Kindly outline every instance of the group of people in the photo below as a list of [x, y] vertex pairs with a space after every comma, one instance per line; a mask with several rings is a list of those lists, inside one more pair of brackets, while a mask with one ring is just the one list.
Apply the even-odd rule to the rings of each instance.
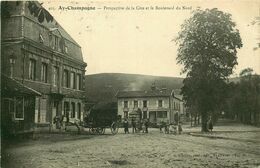
[[[167, 124], [166, 122], [162, 122], [162, 120], [159, 124], [159, 128], [161, 133], [162, 133], [164, 128], [164, 133], [169, 134], [171, 133], [176, 134], [181, 134], [182, 132], [182, 126], [180, 122], [177, 124]], [[147, 119], [142, 120], [138, 120], [136, 121], [133, 117], [131, 120], [132, 129], [132, 133], [136, 133], [140, 132], [144, 133], [148, 133], [149, 120]], [[125, 134], [129, 133], [129, 122], [127, 118], [126, 117], [123, 121], [123, 125], [124, 131]]]
[[159, 124], [160, 133], [163, 133], [163, 127], [164, 129], [164, 133], [168, 134], [173, 133], [173, 134], [177, 134], [177, 131], [179, 135], [180, 134], [182, 133], [182, 126], [180, 122], [177, 124], [173, 124], [175, 123], [168, 124], [165, 122], [161, 121]]
[[[148, 129], [149, 123], [148, 119], [146, 119], [136, 122], [134, 118], [132, 118], [131, 121], [132, 129], [132, 133], [142, 132], [141, 131], [144, 133], [148, 133]], [[123, 125], [125, 134], [128, 133], [129, 133], [129, 123], [127, 118], [126, 117], [123, 121]]]
[[[61, 129], [64, 125], [65, 127], [66, 130], [66, 126], [69, 121], [69, 117], [68, 117], [64, 115], [58, 116], [60, 115], [56, 115], [53, 119], [53, 123], [55, 124], [56, 129]], [[63, 120], [66, 118], [66, 121]]]
[[60, 129], [60, 131], [63, 127], [66, 132], [68, 126], [71, 125], [75, 125], [77, 128], [79, 133], [80, 131], [80, 126], [79, 128], [80, 123], [79, 122], [81, 121], [77, 120], [74, 120], [72, 123], [70, 120], [68, 113], [65, 114], [67, 115], [60, 115], [62, 116], [57, 115], [53, 118], [53, 122], [55, 125], [56, 129]]

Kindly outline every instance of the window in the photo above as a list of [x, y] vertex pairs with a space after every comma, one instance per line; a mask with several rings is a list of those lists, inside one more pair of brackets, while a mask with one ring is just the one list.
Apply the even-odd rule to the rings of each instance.
[[24, 120], [24, 108], [25, 104], [24, 101], [24, 97], [17, 97], [13, 99], [3, 99], [2, 110], [6, 112], [1, 115], [8, 118], [7, 119], [15, 118], [13, 119], [18, 120]]
[[158, 107], [162, 107], [162, 103], [163, 105], [162, 101], [163, 100], [158, 100]]
[[57, 51], [58, 50], [59, 42], [59, 38], [56, 36], [54, 36], [54, 47]]
[[134, 108], [137, 108], [138, 106], [138, 101], [136, 99], [134, 102]]
[[76, 118], [81, 119], [81, 105], [82, 104], [78, 103], [78, 114], [77, 112], [78, 117]]
[[68, 70], [64, 70], [64, 87], [67, 87], [68, 89], [69, 85], [69, 74]]
[[18, 120], [23, 120], [24, 118], [24, 98], [22, 97], [17, 97], [15, 103], [16, 108], [15, 109], [15, 119]]
[[42, 123], [45, 123], [46, 122], [47, 108], [47, 99], [41, 99], [40, 102], [40, 120], [38, 120]]
[[54, 66], [54, 68], [53, 72], [54, 70], [53, 75], [53, 84], [54, 86], [58, 86], [59, 76], [59, 71], [58, 67]]
[[128, 101], [124, 101], [124, 108], [128, 108]]
[[73, 101], [71, 104], [71, 111], [72, 109], [71, 114], [71, 118], [75, 118], [75, 103]]
[[68, 48], [69, 47], [65, 46], [65, 53], [68, 53]]
[[73, 72], [71, 72], [70, 79], [70, 87], [73, 89], [75, 89], [75, 81], [76, 83], [75, 77], [75, 73]]
[[146, 108], [147, 106], [147, 101], [145, 99], [143, 102], [143, 107]]
[[31, 80], [35, 80], [36, 74], [36, 61], [34, 59], [30, 59], [29, 62], [29, 79]]
[[157, 118], [167, 118], [167, 111], [158, 111], [157, 114]]
[[76, 79], [76, 89], [79, 90], [81, 89], [81, 75], [79, 74], [77, 74]]
[[69, 102], [64, 102], [64, 115], [67, 116], [69, 112]]
[[46, 63], [42, 63], [41, 70], [41, 80], [42, 82], [47, 83], [47, 64]]

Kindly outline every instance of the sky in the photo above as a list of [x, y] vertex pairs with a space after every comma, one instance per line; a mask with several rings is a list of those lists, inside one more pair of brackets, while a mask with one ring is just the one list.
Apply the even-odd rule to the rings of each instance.
[[[177, 36], [183, 22], [191, 16], [191, 11], [199, 7], [202, 9], [209, 8], [217, 8], [225, 12], [232, 14], [232, 20], [237, 23], [237, 28], [240, 32], [243, 44], [242, 48], [238, 50], [238, 65], [235, 67], [233, 76], [238, 75], [241, 70], [248, 67], [253, 68], [256, 73], [260, 74], [260, 48], [256, 50], [253, 48], [257, 47], [257, 40], [260, 36], [260, 26], [253, 22], [256, 16], [260, 16], [260, 1], [256, 0], [238, 0], [234, 1], [230, 0], [210, 0], [203, 1], [199, 0], [169, 1], [146, 1], [142, 0], [130, 1], [110, 1], [94, 0], [92, 1], [42, 1], [44, 6], [54, 17], [58, 22], [81, 46], [84, 60], [88, 65], [86, 70], [86, 74], [109, 73], [123, 73], [140, 74], [162, 76], [185, 77], [185, 74], [180, 74], [183, 66], [178, 64], [176, 60], [178, 47], [173, 40]], [[96, 10], [66, 10], [65, 7], [91, 7]], [[162, 9], [162, 7], [167, 7], [167, 9]]]

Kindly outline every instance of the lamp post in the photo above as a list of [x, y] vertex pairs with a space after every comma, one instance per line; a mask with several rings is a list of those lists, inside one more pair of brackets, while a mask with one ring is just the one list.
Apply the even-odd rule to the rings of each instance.
[[13, 73], [14, 69], [14, 65], [17, 58], [15, 54], [12, 52], [13, 53], [9, 56], [10, 66], [10, 77], [13, 78], [13, 75], [14, 71]]

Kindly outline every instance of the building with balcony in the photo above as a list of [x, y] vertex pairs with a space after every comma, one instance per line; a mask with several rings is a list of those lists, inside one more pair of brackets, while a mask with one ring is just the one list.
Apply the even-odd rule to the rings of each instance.
[[[39, 2], [35, 1], [7, 1], [1, 3], [2, 13], [1, 36], [1, 79], [8, 79], [8, 82], [3, 83], [1, 88], [5, 94], [1, 93], [2, 101], [2, 114], [4, 113], [7, 118], [2, 120], [10, 120], [17, 130], [25, 130], [32, 129], [32, 127], [49, 125], [53, 123], [53, 118], [57, 115], [59, 116], [64, 115], [69, 116], [70, 120], [83, 118], [84, 100], [85, 93], [84, 84], [85, 69], [87, 65], [83, 60], [82, 52], [80, 46], [59, 24], [47, 10], [43, 8]], [[29, 104], [24, 98], [32, 94]], [[8, 85], [20, 86], [20, 89], [9, 87]], [[28, 106], [31, 108], [24, 108]]]
[[131, 118], [131, 114], [135, 114], [135, 118], [140, 119], [148, 119], [152, 123], [157, 124], [162, 121], [169, 123], [172, 123], [178, 121], [179, 116], [181, 113], [181, 105], [183, 105], [182, 100], [174, 95], [174, 91], [166, 89], [157, 89], [154, 87], [152, 87], [151, 90], [145, 91], [119, 91], [116, 96], [117, 96], [118, 110], [118, 114], [123, 118]]

